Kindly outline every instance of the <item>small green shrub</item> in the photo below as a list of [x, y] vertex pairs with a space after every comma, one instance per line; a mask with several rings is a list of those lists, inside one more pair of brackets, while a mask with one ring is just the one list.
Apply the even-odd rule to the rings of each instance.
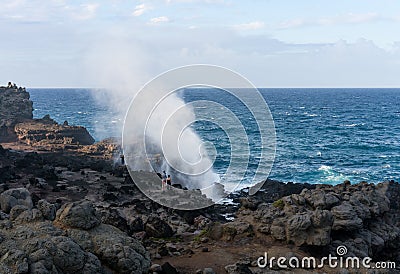
[[208, 230], [206, 229], [204, 229], [197, 235], [192, 239], [196, 242], [199, 242], [201, 238], [207, 234], [208, 232]]
[[284, 207], [284, 203], [282, 199], [280, 199], [275, 201], [274, 201], [272, 205], [277, 208], [281, 209], [281, 211]]

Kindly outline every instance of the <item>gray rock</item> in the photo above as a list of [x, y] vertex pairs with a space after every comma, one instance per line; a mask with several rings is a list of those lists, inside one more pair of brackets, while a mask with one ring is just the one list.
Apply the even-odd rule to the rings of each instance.
[[160, 238], [167, 238], [172, 236], [173, 235], [173, 231], [170, 225], [158, 217], [152, 216], [150, 216], [145, 225], [145, 229], [147, 236], [151, 237]]
[[225, 269], [228, 274], [250, 274], [254, 273], [249, 269], [249, 267], [243, 264], [237, 263], [234, 264], [225, 266]]
[[41, 211], [44, 218], [48, 220], [52, 221], [55, 219], [56, 215], [56, 206], [43, 199], [41, 200], [39, 200], [37, 204], [37, 208]]
[[[5, 229], [0, 228], [1, 235], [0, 246], [0, 273], [37, 273], [57, 273], [61, 274], [72, 273], [107, 273], [106, 268], [114, 273], [147, 273], [150, 266], [150, 259], [149, 254], [139, 242], [118, 229], [110, 225], [101, 224], [89, 229], [70, 228], [65, 225], [61, 226], [55, 220], [56, 227], [52, 222], [45, 220], [39, 210], [17, 205], [12, 210], [13, 222]], [[67, 215], [77, 212], [80, 217], [82, 212], [75, 210], [70, 210]], [[68, 216], [72, 220], [74, 216]]]
[[95, 227], [88, 231], [90, 239], [93, 244], [93, 249], [88, 251], [94, 254], [103, 262], [114, 262], [108, 266], [118, 273], [147, 273], [151, 263], [149, 254], [143, 246], [136, 240], [128, 236], [118, 229], [110, 225], [102, 224]]
[[175, 267], [174, 267], [168, 262], [166, 262], [161, 266], [164, 274], [178, 274], [178, 272]]
[[216, 274], [216, 272], [211, 268], [204, 268], [202, 272], [204, 274]]
[[20, 213], [16, 218], [14, 222], [17, 224], [22, 224], [26, 223], [42, 221], [44, 219], [42, 214], [39, 210], [35, 209], [31, 209], [33, 210], [26, 210]]
[[62, 206], [57, 212], [56, 217], [56, 223], [60, 225], [73, 228], [90, 229], [97, 226], [101, 223], [100, 219], [96, 212], [91, 202], [85, 201], [80, 201], [82, 202], [67, 203]]
[[271, 236], [277, 240], [285, 240], [286, 238], [286, 233], [285, 229], [286, 223], [284, 218], [278, 218], [280, 219], [275, 219], [272, 223], [270, 228]]
[[150, 268], [149, 270], [152, 272], [160, 273], [162, 272], [162, 268], [161, 265], [157, 264], [153, 264]]
[[306, 214], [297, 214], [293, 216], [287, 221], [286, 230], [286, 238], [288, 242], [292, 242], [297, 245], [299, 246], [307, 242], [308, 234], [307, 230], [311, 227], [312, 224], [311, 219], [309, 214], [305, 213]]
[[7, 251], [4, 250], [4, 254], [0, 259], [0, 263], [2, 272], [0, 273], [28, 273], [29, 269], [29, 263], [27, 255], [22, 251], [18, 249], [11, 249]]
[[50, 248], [49, 253], [53, 256], [53, 261], [56, 267], [67, 273], [72, 273], [80, 271], [84, 267], [86, 258], [85, 257], [85, 253], [80, 247], [80, 246], [73, 241], [67, 237], [59, 236], [51, 239], [52, 243], [54, 244], [54, 248]]
[[362, 228], [363, 224], [363, 220], [359, 218], [354, 208], [351, 204], [347, 202], [344, 202], [340, 205], [332, 208], [332, 212], [334, 219], [332, 230], [336, 230], [351, 231], [356, 230]]
[[6, 213], [9, 213], [12, 207], [16, 206], [17, 205], [21, 205], [25, 206], [30, 209], [33, 207], [33, 203], [29, 191], [25, 188], [14, 188], [16, 189], [11, 189], [7, 190], [0, 194], [0, 209]]
[[17, 205], [13, 207], [10, 211], [10, 217], [9, 215], [10, 220], [14, 220], [23, 212], [29, 210], [27, 206], [23, 205]]

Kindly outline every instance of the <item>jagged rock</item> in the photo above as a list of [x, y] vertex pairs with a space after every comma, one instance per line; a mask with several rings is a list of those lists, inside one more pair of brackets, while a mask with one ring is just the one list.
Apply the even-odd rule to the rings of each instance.
[[15, 126], [15, 132], [19, 141], [32, 145], [39, 146], [39, 145], [58, 144], [67, 145], [71, 144], [90, 145], [94, 143], [94, 139], [93, 138], [84, 127], [78, 126], [70, 126], [60, 125], [55, 122], [48, 119], [43, 119], [31, 120], [19, 123]]
[[216, 222], [211, 225], [207, 233], [207, 236], [212, 239], [215, 240], [220, 240], [222, 238], [223, 234], [223, 229], [222, 225], [218, 222]]
[[91, 273], [103, 273], [103, 269], [99, 261], [96, 257], [81, 249], [80, 246], [69, 238], [61, 235], [63, 232], [53, 227], [50, 223], [41, 221], [22, 226], [20, 225], [3, 232], [5, 238], [0, 244], [0, 249], [4, 255], [0, 261], [0, 269], [1, 273], [89, 273], [84, 270], [89, 269]]
[[9, 216], [10, 220], [14, 220], [23, 212], [29, 210], [29, 208], [27, 206], [23, 205], [18, 205], [14, 206], [10, 211], [10, 215]]
[[195, 217], [193, 221], [193, 225], [198, 229], [201, 230], [206, 229], [211, 225], [212, 221], [208, 218], [203, 216], [204, 215], [200, 215], [196, 217]]
[[129, 230], [132, 233], [139, 232], [144, 230], [144, 225], [143, 221], [141, 217], [137, 217], [132, 220], [128, 222]]
[[297, 245], [301, 245], [307, 242], [307, 238], [308, 236], [307, 231], [311, 226], [312, 224], [310, 214], [309, 216], [306, 212], [305, 214], [297, 214], [289, 218], [287, 222], [286, 229], [286, 237], [289, 242], [293, 242]]
[[100, 224], [100, 219], [96, 212], [91, 202], [85, 201], [81, 201], [79, 202], [71, 203], [67, 203], [62, 206], [57, 212], [56, 217], [56, 223], [60, 225], [60, 226], [64, 226], [73, 228], [90, 229]]
[[11, 189], [7, 190], [0, 194], [0, 209], [6, 213], [9, 213], [12, 207], [16, 206], [17, 205], [23, 205], [30, 209], [31, 208], [33, 207], [33, 203], [29, 191], [25, 188], [14, 188], [16, 189]]
[[260, 201], [251, 197], [244, 197], [246, 198], [241, 198], [240, 201], [241, 206], [247, 209], [254, 210], [256, 210]]
[[33, 117], [32, 110], [33, 112], [33, 104], [30, 100], [30, 94], [24, 90], [26, 89], [8, 88], [0, 87], [0, 142], [9, 141], [13, 141], [17, 138], [14, 133], [14, 127], [17, 123], [32, 119]]
[[204, 268], [202, 272], [202, 274], [216, 274], [216, 272], [211, 268]]
[[119, 141], [115, 139], [111, 138], [108, 138], [90, 145], [85, 146], [80, 149], [79, 151], [89, 155], [99, 155], [107, 157], [111, 157], [115, 154], [121, 150], [120, 146], [118, 145]]
[[52, 221], [55, 219], [56, 215], [56, 207], [55, 205], [50, 203], [45, 200], [41, 199], [42, 200], [39, 200], [37, 204], [37, 208], [40, 210], [43, 215], [43, 217], [47, 219], [48, 220]]
[[235, 263], [235, 264], [225, 266], [225, 269], [228, 274], [251, 274], [253, 273], [249, 268], [247, 265], [239, 263]]
[[145, 225], [145, 230], [148, 237], [163, 238], [167, 238], [172, 236], [173, 235], [173, 231], [170, 225], [158, 217], [154, 216], [150, 216]]
[[125, 232], [129, 232], [130, 228], [127, 223], [127, 221], [121, 214], [118, 210], [114, 208], [109, 208], [111, 209], [101, 211], [101, 219], [102, 223], [109, 224], [114, 226]]
[[286, 224], [284, 219], [282, 218], [278, 218], [280, 219], [275, 219], [272, 223], [270, 228], [270, 232], [273, 238], [274, 238], [277, 240], [285, 240], [286, 238], [286, 233], [285, 228]]
[[14, 221], [14, 223], [19, 224], [23, 224], [32, 222], [43, 221], [43, 218], [44, 219], [42, 214], [39, 210], [35, 209], [29, 209], [28, 207], [21, 205], [16, 205], [11, 209], [9, 217], [11, 221]]
[[[139, 242], [113, 226], [104, 224], [98, 224], [92, 205], [84, 200], [83, 202], [69, 203], [62, 207], [58, 213], [56, 223], [58, 228], [49, 221], [43, 219], [41, 211], [35, 208], [31, 209], [22, 205], [16, 205], [11, 210], [11, 224], [5, 229], [0, 225], [0, 273], [39, 273], [106, 273], [105, 266], [115, 273], [147, 273], [150, 266], [150, 258], [148, 252]], [[89, 217], [85, 220], [91, 225], [86, 226], [82, 225], [84, 213]]]
[[165, 262], [161, 267], [162, 267], [162, 270], [164, 274], [178, 274], [178, 272], [175, 267], [172, 266], [169, 262]]
[[92, 242], [93, 242], [93, 250], [89, 250], [101, 259], [100, 260], [106, 263], [109, 262], [109, 267], [120, 273], [146, 273], [150, 265], [150, 258], [145, 248], [136, 240], [128, 236], [115, 227], [103, 224], [95, 227], [88, 231]]
[[354, 208], [351, 204], [347, 202], [343, 202], [341, 205], [333, 207], [332, 209], [332, 213], [334, 217], [334, 221], [332, 229], [335, 230], [354, 231], [352, 230], [360, 229], [363, 225], [363, 221], [358, 216]]

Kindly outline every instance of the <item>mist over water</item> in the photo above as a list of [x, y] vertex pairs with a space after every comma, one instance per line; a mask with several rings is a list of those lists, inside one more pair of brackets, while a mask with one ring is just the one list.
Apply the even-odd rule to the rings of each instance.
[[[136, 97], [134, 104], [130, 106], [131, 109], [125, 118], [124, 133], [124, 146], [130, 151], [125, 151], [126, 157], [135, 157], [131, 163], [131, 167], [135, 170], [142, 170], [158, 172], [160, 173], [165, 170], [173, 179], [173, 183], [178, 183], [189, 188], [204, 188], [216, 182], [219, 182], [219, 175], [213, 171], [213, 162], [204, 146], [202, 141], [198, 134], [190, 125], [196, 117], [192, 109], [186, 105], [182, 98], [178, 97], [175, 93], [170, 94], [162, 99], [161, 101], [155, 102], [155, 98], [160, 97], [159, 90], [154, 90], [150, 93], [142, 93]], [[139, 119], [138, 115], [145, 115], [150, 112], [149, 116]], [[145, 141], [144, 148], [141, 141]]]
[[[130, 142], [130, 151], [123, 151], [129, 157], [135, 154], [134, 169], [159, 172], [164, 170], [174, 178], [175, 183], [180, 183], [188, 187], [201, 188], [219, 180], [219, 175], [213, 171], [212, 161], [204, 150], [200, 153], [202, 142], [196, 131], [189, 127], [185, 130], [184, 134], [179, 134], [184, 124], [194, 116], [192, 109], [185, 107], [185, 103], [177, 94], [172, 94], [159, 102], [154, 100], [160, 93], [161, 88], [153, 91], [140, 97], [140, 102], [136, 105], [131, 113], [127, 116], [127, 112], [133, 99], [138, 97], [138, 93], [144, 85], [156, 75], [150, 71], [149, 64], [155, 65], [158, 61], [151, 54], [138, 43], [129, 42], [124, 38], [112, 36], [105, 42], [100, 40], [86, 57], [87, 73], [90, 79], [103, 89], [92, 91], [92, 96], [98, 105], [106, 106], [109, 111], [102, 113], [97, 113], [96, 120], [109, 121], [111, 113], [113, 125], [109, 134], [113, 136], [122, 137], [123, 128], [129, 128], [129, 138], [125, 138], [124, 143]], [[171, 162], [166, 161], [162, 151], [175, 146], [178, 140], [182, 154], [171, 155], [169, 160], [177, 166], [182, 162], [182, 155], [187, 162], [196, 162], [200, 157], [209, 168], [205, 170], [204, 166], [199, 169], [206, 171], [188, 181], [185, 175], [201, 170], [181, 170], [184, 172], [178, 172], [171, 167]], [[145, 110], [151, 109], [156, 106], [146, 123], [137, 124]], [[149, 151], [145, 151], [136, 143], [145, 137]], [[104, 135], [101, 125], [95, 125], [95, 135]], [[180, 115], [171, 120], [169, 117], [180, 108]], [[169, 134], [163, 134], [164, 126], [168, 120]], [[180, 135], [179, 140], [165, 137]], [[164, 139], [159, 138], [164, 135]]]

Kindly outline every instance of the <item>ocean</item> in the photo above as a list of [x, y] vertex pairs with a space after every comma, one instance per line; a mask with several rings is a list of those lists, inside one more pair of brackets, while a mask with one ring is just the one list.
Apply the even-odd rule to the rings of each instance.
[[[265, 177], [286, 182], [339, 184], [348, 179], [353, 183], [361, 181], [376, 183], [388, 180], [400, 180], [400, 89], [318, 89], [280, 88], [278, 89], [259, 89], [265, 99], [274, 119], [277, 143], [275, 160], [270, 175], [265, 170]], [[66, 120], [71, 124], [85, 126], [97, 141], [110, 136], [111, 132], [115, 132], [122, 121], [117, 112], [110, 111], [108, 107], [97, 102], [92, 95], [95, 91], [88, 89], [28, 89], [34, 104], [34, 118], [40, 118], [47, 114], [60, 123]], [[238, 101], [231, 98], [229, 94], [220, 90], [191, 88], [179, 93], [186, 102], [198, 100], [207, 100], [221, 103], [230, 109], [245, 126], [246, 133], [250, 141], [250, 160], [244, 181], [250, 180], [257, 167], [261, 147], [257, 125], [246, 107]], [[217, 152], [214, 168], [217, 173], [222, 174], [226, 171], [229, 161], [230, 149], [229, 140], [221, 129], [209, 122], [200, 121], [191, 125], [204, 141], [209, 141], [215, 144]], [[233, 173], [241, 167], [232, 167]], [[195, 113], [205, 110], [195, 109]]]

